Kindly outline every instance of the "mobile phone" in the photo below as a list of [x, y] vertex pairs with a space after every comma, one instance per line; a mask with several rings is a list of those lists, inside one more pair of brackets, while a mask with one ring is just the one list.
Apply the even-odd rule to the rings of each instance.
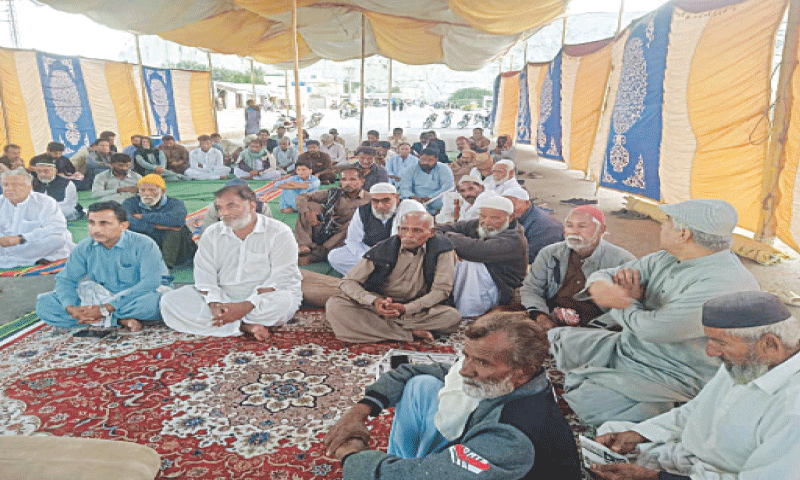
[[73, 334], [74, 337], [87, 338], [103, 338], [112, 334], [114, 332], [111, 330], [103, 330], [83, 329]]
[[409, 363], [409, 355], [392, 355], [390, 358], [390, 365], [392, 369], [397, 369], [400, 365]]

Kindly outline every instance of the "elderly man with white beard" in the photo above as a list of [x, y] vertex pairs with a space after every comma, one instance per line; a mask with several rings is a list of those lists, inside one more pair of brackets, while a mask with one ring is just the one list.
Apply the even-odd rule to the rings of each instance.
[[510, 304], [514, 296], [514, 290], [520, 287], [527, 272], [527, 253], [528, 245], [522, 228], [517, 221], [512, 219], [513, 205], [511, 201], [499, 196], [488, 196], [478, 199], [474, 207], [479, 211], [479, 219], [436, 226], [438, 231], [444, 233], [453, 244], [460, 260], [456, 266], [453, 296], [456, 307], [463, 317], [476, 317], [483, 314], [494, 306]]
[[484, 184], [487, 191], [493, 191], [500, 195], [504, 195], [507, 190], [519, 187], [519, 183], [516, 178], [515, 173], [516, 166], [513, 161], [505, 159], [497, 162], [491, 167], [492, 176], [485, 180]]
[[635, 256], [626, 250], [602, 239], [606, 231], [605, 218], [603, 212], [593, 206], [585, 205], [577, 207], [570, 211], [565, 220], [564, 229], [565, 240], [545, 247], [541, 250], [533, 262], [521, 289], [521, 300], [530, 317], [542, 327], [548, 330], [557, 326], [586, 326], [593, 320], [605, 312], [591, 300], [577, 300], [573, 297], [584, 289], [587, 276], [601, 269], [617, 267], [629, 261], [635, 260]]
[[[382, 375], [377, 382], [367, 388], [364, 397], [339, 420], [323, 440], [330, 454], [343, 462], [343, 479], [404, 480], [422, 478], [471, 479], [477, 476], [491, 480], [546, 479], [574, 480], [582, 478], [574, 437], [557, 404], [542, 364], [547, 354], [547, 336], [521, 313], [495, 313], [479, 319], [467, 329], [463, 357], [454, 364], [403, 365]], [[396, 407], [387, 453], [368, 449], [370, 433], [366, 426], [367, 416], [377, 416], [384, 408]]]
[[59, 206], [67, 221], [73, 221], [82, 218], [84, 214], [82, 206], [78, 202], [78, 196], [75, 184], [71, 181], [61, 176], [57, 175], [58, 171], [54, 160], [44, 160], [38, 162], [33, 166], [38, 176], [32, 181], [33, 190], [36, 192], [46, 194], [58, 202]]
[[167, 196], [165, 179], [160, 175], [156, 174], [150, 174], [141, 178], [138, 182], [138, 194], [125, 200], [122, 205], [127, 213], [131, 231], [144, 234], [153, 239], [159, 246], [165, 263], [170, 269], [178, 265], [188, 262], [194, 255], [197, 248], [185, 223], [187, 212], [185, 205], [181, 200]]
[[605, 480], [719, 480], [796, 479], [800, 474], [800, 339], [800, 323], [774, 295], [762, 292], [738, 292], [721, 296], [704, 303], [701, 321], [708, 340], [705, 351], [707, 356], [719, 358], [723, 363], [711, 380], [694, 399], [682, 406], [639, 424], [612, 421], [601, 426], [596, 440], [621, 454], [639, 453], [634, 464], [593, 466], [594, 478]]
[[194, 285], [180, 288], [163, 296], [160, 305], [164, 322], [173, 329], [183, 332], [209, 336], [223, 337], [249, 334], [259, 341], [267, 340], [271, 335], [269, 328], [282, 325], [292, 318], [302, 302], [301, 277], [297, 262], [297, 246], [291, 229], [284, 223], [256, 213], [256, 196], [246, 185], [232, 185], [215, 192], [215, 207], [222, 221], [209, 226], [201, 238], [198, 251], [194, 261]]

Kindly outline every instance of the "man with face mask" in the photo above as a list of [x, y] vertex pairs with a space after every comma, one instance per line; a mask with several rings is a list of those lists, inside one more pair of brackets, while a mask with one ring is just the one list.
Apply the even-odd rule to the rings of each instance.
[[57, 175], [57, 168], [55, 162], [46, 160], [41, 160], [33, 166], [38, 176], [33, 181], [32, 185], [35, 192], [46, 194], [58, 202], [59, 206], [67, 221], [73, 221], [84, 217], [83, 208], [78, 202], [77, 190], [75, 184], [69, 180], [61, 176]]
[[549, 329], [558, 326], [585, 326], [605, 312], [590, 300], [577, 300], [573, 297], [585, 287], [586, 278], [600, 269], [617, 267], [636, 258], [631, 253], [604, 240], [603, 236], [606, 230], [604, 213], [593, 206], [586, 205], [575, 208], [567, 215], [563, 229], [565, 240], [545, 247], [539, 253], [533, 262], [520, 292], [523, 306], [527, 309], [530, 317], [544, 328]]
[[294, 231], [300, 257], [298, 261], [300, 265], [326, 261], [330, 251], [343, 245], [348, 228], [355, 211], [361, 206], [369, 203], [369, 194], [362, 189], [364, 180], [360, 170], [354, 165], [341, 170], [341, 186], [327, 190], [301, 194], [296, 199], [298, 218]]
[[487, 196], [483, 195], [473, 208], [477, 208], [479, 212], [479, 219], [446, 224], [437, 226], [437, 230], [445, 234], [454, 244], [459, 258], [455, 273], [455, 283], [453, 293], [456, 307], [463, 317], [476, 317], [482, 315], [494, 306], [511, 304], [514, 296], [514, 290], [520, 287], [527, 271], [527, 242], [522, 228], [516, 220], [512, 219], [513, 205], [511, 201], [499, 196]]
[[331, 251], [328, 256], [328, 260], [333, 268], [344, 275], [359, 262], [365, 253], [379, 242], [385, 240], [398, 231], [394, 221], [408, 211], [415, 210], [425, 210], [422, 205], [412, 200], [405, 200], [401, 202], [395, 187], [388, 183], [378, 183], [371, 188], [369, 192], [370, 202], [359, 207], [348, 227], [344, 245]]
[[652, 419], [639, 423], [610, 421], [600, 427], [596, 440], [619, 454], [638, 454], [634, 463], [614, 465], [596, 465], [592, 468], [593, 478], [604, 480], [708, 480], [783, 479], [796, 478], [800, 469], [800, 338], [800, 323], [775, 296], [768, 293], [747, 291], [727, 294], [708, 301], [702, 307], [702, 324], [708, 341], [704, 353], [723, 361], [715, 375], [693, 400]]
[[157, 243], [162, 252], [167, 267], [171, 269], [176, 266], [187, 262], [193, 257], [197, 247], [192, 239], [191, 233], [185, 223], [187, 212], [185, 205], [181, 200], [167, 196], [165, 180], [159, 174], [149, 174], [140, 179], [138, 183], [138, 194], [124, 201], [123, 206], [127, 213], [131, 231], [147, 235]]
[[[546, 335], [521, 313], [493, 313], [478, 320], [467, 328], [462, 359], [454, 364], [402, 365], [382, 375], [377, 382], [367, 388], [364, 397], [338, 421], [324, 439], [328, 454], [343, 462], [343, 480], [401, 480], [419, 478], [512, 480], [543, 479], [578, 480], [582, 475], [574, 437], [556, 402], [550, 382], [542, 365], [547, 355], [548, 345]], [[387, 453], [369, 449], [370, 432], [366, 426], [367, 419], [390, 407], [396, 407]]]
[[452, 170], [446, 165], [438, 161], [436, 150], [425, 148], [421, 153], [416, 165], [412, 164], [403, 174], [399, 189], [401, 198], [411, 198], [423, 204], [431, 214], [437, 213], [442, 207], [442, 196], [445, 192], [453, 190], [454, 182]]

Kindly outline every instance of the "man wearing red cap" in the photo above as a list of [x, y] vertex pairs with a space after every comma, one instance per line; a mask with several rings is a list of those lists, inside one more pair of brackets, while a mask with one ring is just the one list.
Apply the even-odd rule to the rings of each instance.
[[600, 269], [617, 267], [636, 258], [629, 251], [602, 240], [606, 229], [604, 213], [595, 207], [584, 205], [571, 210], [565, 220], [564, 230], [565, 240], [545, 247], [539, 253], [533, 262], [521, 290], [521, 299], [531, 318], [541, 326], [548, 329], [558, 326], [585, 326], [605, 312], [590, 300], [577, 300], [573, 297], [584, 288], [587, 277]]

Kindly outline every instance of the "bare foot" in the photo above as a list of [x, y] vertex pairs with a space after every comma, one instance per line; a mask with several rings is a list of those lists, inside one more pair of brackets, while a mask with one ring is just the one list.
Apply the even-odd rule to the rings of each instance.
[[141, 331], [143, 328], [142, 324], [138, 320], [131, 318], [125, 319], [118, 319], [118, 324], [120, 325], [129, 331], [133, 333]]
[[306, 245], [302, 245], [298, 247], [298, 254], [301, 255], [307, 255], [311, 253], [311, 248]]
[[433, 335], [430, 331], [422, 330], [412, 330], [412, 335], [415, 339], [419, 339], [428, 344], [435, 343], [435, 339]]
[[256, 324], [249, 324], [242, 322], [240, 329], [242, 331], [247, 335], [253, 336], [257, 341], [266, 341], [271, 337], [271, 333], [268, 327], [262, 325]]
[[295, 213], [295, 211], [293, 208], [289, 207], [281, 209], [280, 210], [281, 213], [288, 214]]
[[540, 315], [535, 321], [539, 326], [545, 330], [550, 330], [559, 326], [550, 318], [543, 315]]

